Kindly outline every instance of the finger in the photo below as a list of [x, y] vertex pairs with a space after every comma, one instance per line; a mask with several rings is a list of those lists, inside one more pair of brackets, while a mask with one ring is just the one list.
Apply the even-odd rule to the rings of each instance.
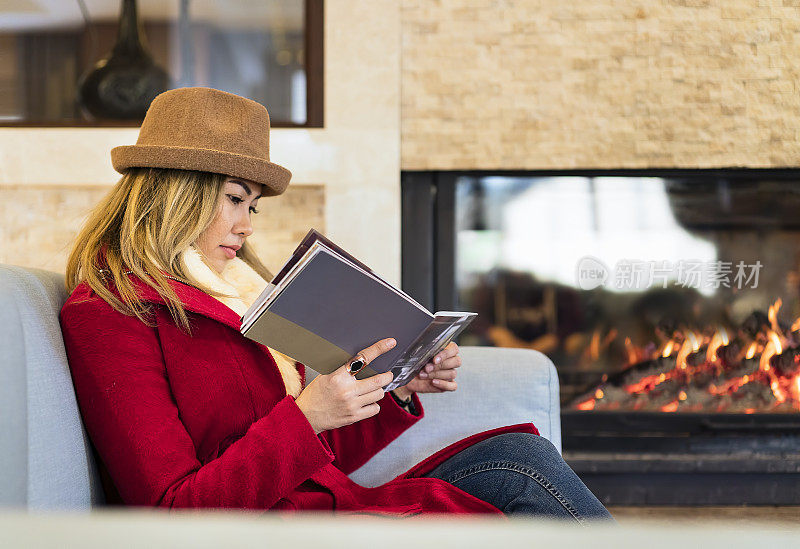
[[460, 356], [456, 355], [445, 360], [437, 366], [437, 369], [452, 369], [460, 367], [462, 364], [462, 360]]
[[382, 389], [377, 389], [359, 396], [357, 401], [360, 407], [364, 407], [377, 402], [382, 399], [385, 393]]
[[364, 349], [359, 353], [365, 357], [367, 364], [371, 363], [376, 358], [392, 349], [396, 344], [396, 340], [393, 338], [385, 338]]
[[420, 377], [424, 379], [428, 377], [432, 377], [431, 374], [435, 371], [452, 369], [460, 367], [462, 363], [460, 356], [455, 356], [447, 359], [443, 362], [437, 365], [429, 362], [419, 373]]
[[359, 413], [356, 416], [355, 422], [374, 416], [380, 412], [380, 404], [374, 403], [360, 409]]
[[423, 376], [421, 372], [420, 377], [423, 379], [432, 380], [437, 379], [451, 381], [455, 380], [457, 374], [457, 370], [453, 369], [447, 369], [445, 370], [437, 370]]
[[363, 395], [376, 390], [382, 390], [381, 388], [389, 384], [394, 378], [394, 374], [390, 371], [389, 371], [361, 380], [356, 380], [356, 394]]
[[362, 368], [370, 363], [377, 357], [391, 349], [396, 345], [396, 340], [393, 338], [386, 338], [377, 342], [371, 346], [357, 353], [353, 359], [349, 360], [337, 370], [333, 373], [340, 374], [346, 373], [351, 376], [350, 365], [354, 358], [360, 356], [364, 358], [364, 364]]
[[458, 347], [456, 343], [451, 341], [448, 345], [433, 357], [432, 361], [434, 364], [438, 364], [446, 359], [457, 355], [459, 351]]
[[433, 386], [446, 391], [455, 391], [457, 388], [457, 381], [450, 381], [439, 379], [433, 379], [432, 382]]
[[430, 379], [419, 381], [425, 384], [421, 387], [416, 389], [416, 393], [440, 393], [445, 392], [445, 390], [432, 383]]
[[418, 375], [419, 375], [424, 378], [436, 369], [436, 365], [432, 362], [428, 362], [425, 367], [421, 369]]

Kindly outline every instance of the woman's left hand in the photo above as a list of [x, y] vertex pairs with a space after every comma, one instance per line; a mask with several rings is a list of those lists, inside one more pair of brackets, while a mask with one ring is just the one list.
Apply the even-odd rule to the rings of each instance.
[[413, 393], [439, 393], [457, 390], [456, 369], [461, 366], [461, 358], [458, 354], [459, 348], [455, 342], [451, 342], [434, 357], [408, 384], [394, 390], [399, 398], [405, 399]]

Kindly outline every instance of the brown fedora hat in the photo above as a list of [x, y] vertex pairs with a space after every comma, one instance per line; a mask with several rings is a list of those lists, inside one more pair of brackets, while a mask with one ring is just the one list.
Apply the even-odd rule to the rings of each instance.
[[169, 90], [154, 98], [142, 123], [136, 145], [114, 147], [111, 151], [112, 164], [115, 170], [121, 173], [132, 167], [168, 168], [219, 173], [264, 184], [264, 196], [278, 195], [284, 192], [291, 178], [291, 171], [270, 161], [269, 152], [270, 119], [266, 108], [257, 102], [229, 93], [209, 88], [192, 87]]

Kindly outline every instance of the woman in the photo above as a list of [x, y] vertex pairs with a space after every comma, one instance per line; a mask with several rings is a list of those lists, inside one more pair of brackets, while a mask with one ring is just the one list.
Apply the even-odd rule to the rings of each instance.
[[[359, 381], [348, 372], [348, 364], [331, 374], [318, 376], [304, 388], [305, 366], [240, 335], [240, 317], [272, 277], [254, 254], [247, 239], [254, 232], [250, 220], [260, 198], [282, 194], [288, 184], [291, 172], [269, 161], [269, 119], [265, 107], [238, 96], [205, 88], [186, 88], [165, 92], [152, 102], [135, 145], [112, 149], [112, 162], [124, 176], [91, 215], [76, 242], [68, 263], [67, 284], [72, 293], [61, 311], [61, 323], [75, 387], [85, 426], [118, 492], [126, 504], [171, 507], [217, 507], [286, 510], [334, 510], [338, 512], [408, 515], [432, 512], [467, 513], [524, 513], [563, 517], [580, 522], [610, 516], [531, 423], [483, 432], [442, 450], [388, 483], [371, 489], [355, 484], [347, 476], [424, 416], [417, 393], [456, 391], [455, 373], [461, 362], [456, 344], [450, 344], [409, 384], [387, 394], [381, 389], [393, 379], [390, 372]], [[362, 351], [367, 364], [392, 346], [388, 337]]]

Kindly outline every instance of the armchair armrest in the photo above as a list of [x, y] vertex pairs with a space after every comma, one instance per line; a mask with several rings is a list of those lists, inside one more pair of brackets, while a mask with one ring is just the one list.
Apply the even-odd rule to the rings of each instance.
[[377, 486], [397, 476], [435, 452], [463, 438], [485, 430], [519, 423], [532, 422], [544, 437], [561, 450], [559, 386], [556, 370], [551, 361], [543, 354], [534, 350], [487, 347], [461, 347], [462, 365], [459, 369], [457, 392], [419, 395], [425, 410], [425, 417], [409, 429], [349, 477], [363, 486]]

